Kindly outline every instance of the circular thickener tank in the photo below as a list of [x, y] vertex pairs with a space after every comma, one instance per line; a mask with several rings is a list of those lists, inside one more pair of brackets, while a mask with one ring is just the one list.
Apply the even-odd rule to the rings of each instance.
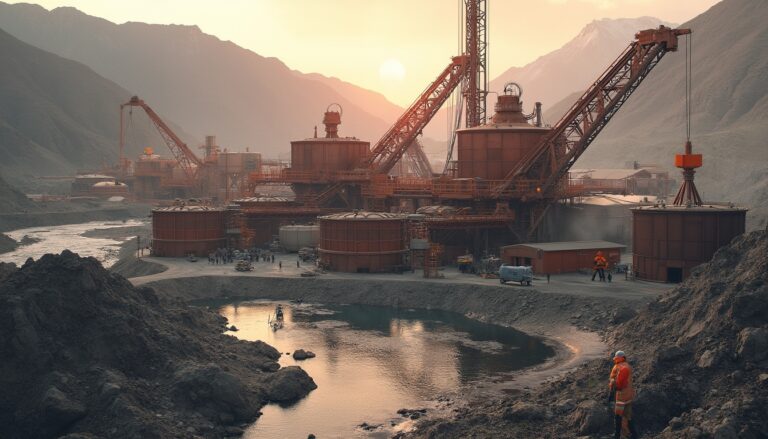
[[632, 209], [633, 219], [633, 269], [637, 278], [648, 280], [666, 282], [680, 282], [688, 277], [692, 268], [710, 260], [716, 250], [727, 244], [735, 237], [745, 232], [746, 209], [709, 205], [695, 207], [675, 206], [656, 207], [651, 206]]
[[399, 215], [376, 212], [351, 212], [320, 217], [320, 238], [319, 251], [321, 264], [332, 271], [355, 272], [390, 272], [404, 264], [404, 256], [407, 251], [406, 228], [406, 217]]
[[225, 223], [224, 210], [205, 206], [176, 206], [172, 207], [152, 209], [152, 229], [153, 233], [152, 246], [154, 256], [171, 257], [182, 257], [191, 254], [198, 256], [206, 256], [215, 250], [226, 246]]
[[320, 239], [320, 225], [286, 225], [279, 228], [279, 237], [281, 245], [287, 252], [296, 252], [304, 247], [317, 247]]
[[500, 95], [496, 105], [496, 112], [490, 123], [481, 126], [457, 130], [457, 160], [458, 178], [479, 178], [491, 180], [502, 180], [522, 158], [538, 144], [544, 135], [549, 132], [549, 128], [535, 126], [529, 123], [526, 117], [522, 112], [522, 103], [518, 95]]

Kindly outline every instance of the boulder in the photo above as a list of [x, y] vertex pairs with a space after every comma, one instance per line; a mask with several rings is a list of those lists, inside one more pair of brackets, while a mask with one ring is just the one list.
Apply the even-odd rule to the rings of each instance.
[[304, 360], [310, 358], [314, 358], [316, 355], [311, 351], [306, 351], [302, 349], [297, 349], [299, 350], [294, 351], [293, 355], [292, 355], [295, 360]]
[[580, 402], [568, 420], [569, 424], [581, 435], [588, 435], [597, 433], [611, 423], [611, 421], [608, 410], [605, 405], [591, 400]]
[[237, 420], [249, 421], [257, 414], [258, 405], [250, 396], [244, 383], [236, 377], [213, 364], [193, 365], [182, 369], [175, 374], [174, 395], [179, 402], [212, 420], [226, 421], [233, 422]]
[[45, 431], [54, 436], [56, 436], [69, 426], [85, 416], [87, 413], [85, 407], [78, 402], [73, 400], [55, 386], [52, 386], [43, 394], [40, 406], [40, 415], [37, 422], [41, 430]]
[[270, 378], [270, 382], [267, 389], [267, 396], [269, 400], [279, 402], [287, 402], [296, 400], [305, 396], [312, 390], [318, 388], [313, 380], [304, 370], [297, 366], [290, 366], [281, 369], [274, 373]]
[[756, 328], [750, 327], [744, 329], [739, 333], [738, 342], [737, 353], [741, 359], [753, 362], [759, 362], [768, 358], [768, 329], [764, 328]]
[[532, 403], [521, 401], [517, 401], [510, 407], [506, 407], [502, 415], [504, 419], [516, 421], [523, 420], [535, 420], [544, 419], [546, 414], [544, 408], [538, 405]]

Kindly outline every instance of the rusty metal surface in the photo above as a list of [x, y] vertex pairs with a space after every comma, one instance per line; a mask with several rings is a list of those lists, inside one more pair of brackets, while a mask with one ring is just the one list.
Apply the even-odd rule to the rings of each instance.
[[320, 238], [319, 251], [321, 264], [334, 271], [357, 272], [385, 272], [390, 271], [395, 267], [403, 264], [407, 238], [406, 221], [403, 216], [378, 213], [370, 213], [366, 215], [347, 214], [319, 217], [320, 229]]
[[638, 278], [665, 282], [672, 281], [676, 274], [676, 270], [680, 270], [681, 281], [688, 277], [692, 268], [710, 260], [715, 251], [745, 231], [746, 209], [710, 206], [703, 206], [696, 208], [675, 207], [655, 208], [648, 207], [632, 209], [633, 217], [633, 268]]
[[192, 253], [198, 256], [206, 256], [215, 249], [226, 246], [224, 210], [203, 206], [185, 206], [156, 209], [152, 210], [152, 232], [153, 236], [152, 245], [154, 255], [166, 257], [182, 257]]

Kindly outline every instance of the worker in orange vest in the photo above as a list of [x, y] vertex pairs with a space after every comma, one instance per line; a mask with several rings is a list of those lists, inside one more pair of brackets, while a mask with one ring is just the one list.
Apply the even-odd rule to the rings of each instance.
[[610, 373], [609, 382], [609, 387], [611, 392], [615, 392], [615, 406], [614, 410], [615, 418], [615, 439], [620, 439], [623, 428], [629, 429], [631, 439], [635, 439], [639, 437], [636, 431], [635, 425], [632, 419], [632, 404], [635, 394], [632, 381], [632, 369], [626, 360], [626, 356], [624, 352], [620, 350], [614, 354], [613, 361], [614, 365]]
[[600, 281], [605, 281], [605, 270], [608, 264], [606, 259], [603, 255], [602, 251], [598, 251], [594, 259], [594, 264], [592, 277], [592, 281], [596, 280], [595, 279], [595, 275], [599, 274]]

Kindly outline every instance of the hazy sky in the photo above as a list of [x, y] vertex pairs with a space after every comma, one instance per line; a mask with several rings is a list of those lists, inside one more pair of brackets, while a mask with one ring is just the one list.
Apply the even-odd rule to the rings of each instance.
[[[203, 31], [231, 41], [265, 56], [278, 57], [290, 67], [305, 72], [317, 72], [342, 79], [383, 93], [399, 105], [408, 105], [447, 64], [451, 56], [457, 54], [458, 18], [459, 0], [39, 0], [35, 2], [49, 9], [61, 6], [73, 6], [88, 14], [102, 17], [114, 22], [139, 21], [151, 23], [198, 25]], [[711, 7], [718, 0], [489, 0], [489, 63], [492, 78], [512, 66], [521, 66], [562, 45], [575, 36], [582, 27], [594, 19], [651, 16], [680, 24]]]

